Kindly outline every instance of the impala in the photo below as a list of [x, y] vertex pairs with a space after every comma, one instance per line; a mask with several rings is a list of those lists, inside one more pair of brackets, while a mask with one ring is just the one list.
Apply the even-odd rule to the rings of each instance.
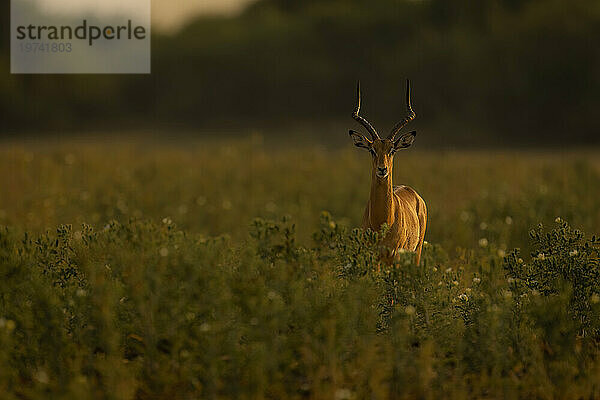
[[397, 137], [402, 128], [416, 117], [411, 107], [410, 96], [410, 83], [407, 79], [406, 101], [408, 112], [408, 116], [394, 126], [387, 138], [382, 139], [370, 123], [359, 114], [361, 103], [360, 82], [357, 86], [357, 107], [353, 114], [353, 118], [363, 126], [371, 136], [371, 140], [357, 132], [350, 130], [348, 134], [352, 137], [355, 146], [368, 150], [372, 156], [372, 173], [370, 195], [363, 218], [363, 228], [378, 231], [384, 223], [390, 229], [382, 242], [391, 251], [384, 256], [384, 261], [388, 262], [392, 261], [400, 249], [416, 252], [416, 263], [419, 264], [426, 229], [427, 213], [426, 205], [424, 201], [415, 190], [407, 186], [392, 186], [393, 157], [398, 150], [405, 149], [411, 146], [416, 136], [416, 130]]

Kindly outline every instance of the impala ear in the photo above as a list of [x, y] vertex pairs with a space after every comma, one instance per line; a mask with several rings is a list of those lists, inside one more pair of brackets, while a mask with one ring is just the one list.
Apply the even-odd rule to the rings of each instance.
[[403, 135], [394, 142], [394, 149], [397, 150], [407, 148], [411, 146], [414, 140], [416, 135], [416, 131], [412, 131]]
[[349, 134], [353, 140], [355, 146], [367, 149], [370, 149], [371, 145], [371, 142], [365, 137], [359, 133], [355, 131], [351, 130], [349, 130]]

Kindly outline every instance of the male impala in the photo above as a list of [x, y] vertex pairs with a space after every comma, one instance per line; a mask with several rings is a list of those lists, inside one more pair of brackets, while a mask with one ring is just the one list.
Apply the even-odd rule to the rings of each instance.
[[390, 228], [383, 241], [384, 245], [390, 249], [391, 253], [384, 257], [387, 262], [392, 261], [399, 249], [403, 249], [416, 252], [416, 263], [419, 265], [426, 227], [427, 213], [426, 204], [416, 191], [407, 186], [392, 186], [392, 179], [393, 157], [396, 151], [407, 148], [412, 145], [417, 131], [404, 134], [397, 138], [398, 133], [404, 126], [416, 117], [410, 102], [410, 82], [407, 81], [406, 99], [408, 111], [408, 117], [396, 124], [387, 138], [381, 139], [376, 131], [368, 121], [359, 115], [361, 101], [360, 82], [357, 87], [358, 104], [353, 116], [355, 120], [364, 126], [371, 136], [371, 140], [352, 130], [348, 131], [354, 142], [355, 146], [366, 149], [372, 154], [372, 179], [369, 200], [367, 204], [363, 219], [363, 227], [378, 231], [384, 223]]

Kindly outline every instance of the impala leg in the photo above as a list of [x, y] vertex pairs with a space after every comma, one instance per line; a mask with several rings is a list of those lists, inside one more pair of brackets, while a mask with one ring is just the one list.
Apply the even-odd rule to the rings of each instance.
[[418, 214], [419, 220], [420, 229], [419, 236], [419, 242], [417, 247], [415, 251], [416, 253], [416, 264], [419, 265], [420, 261], [421, 255], [424, 239], [426, 229], [427, 215], [427, 211], [423, 203], [423, 208], [422, 212]]

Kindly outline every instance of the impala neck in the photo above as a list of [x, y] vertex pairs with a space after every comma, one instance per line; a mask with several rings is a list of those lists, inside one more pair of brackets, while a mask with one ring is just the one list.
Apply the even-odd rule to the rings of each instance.
[[394, 220], [394, 208], [392, 180], [392, 171], [389, 171], [387, 178], [379, 178], [376, 174], [375, 169], [373, 169], [369, 206], [369, 216], [371, 228], [378, 230], [384, 222], [389, 226], [393, 225]]

